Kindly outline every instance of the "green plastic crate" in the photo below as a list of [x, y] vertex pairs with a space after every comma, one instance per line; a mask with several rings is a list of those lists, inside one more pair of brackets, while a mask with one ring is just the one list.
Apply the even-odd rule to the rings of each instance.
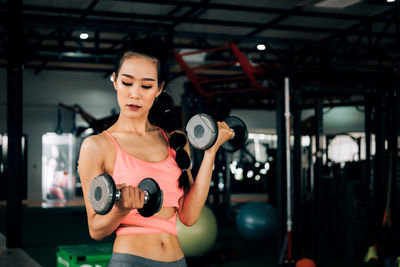
[[111, 258], [113, 243], [100, 243], [98, 244], [83, 245], [79, 245], [61, 246], [57, 247], [57, 267], [105, 267]]

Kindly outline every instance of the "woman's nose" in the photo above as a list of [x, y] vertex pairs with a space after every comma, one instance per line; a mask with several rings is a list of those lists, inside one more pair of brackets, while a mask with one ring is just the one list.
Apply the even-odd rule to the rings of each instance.
[[139, 86], [135, 83], [133, 84], [132, 85], [130, 89], [130, 98], [140, 98], [140, 93]]

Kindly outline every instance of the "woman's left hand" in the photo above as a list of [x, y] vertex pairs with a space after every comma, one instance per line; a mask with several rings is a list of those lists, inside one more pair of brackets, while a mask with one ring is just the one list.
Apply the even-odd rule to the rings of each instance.
[[217, 122], [218, 128], [218, 134], [217, 139], [213, 146], [206, 151], [216, 152], [214, 153], [216, 153], [221, 145], [234, 137], [234, 133], [233, 131], [228, 125], [225, 121], [220, 122], [220, 121]]

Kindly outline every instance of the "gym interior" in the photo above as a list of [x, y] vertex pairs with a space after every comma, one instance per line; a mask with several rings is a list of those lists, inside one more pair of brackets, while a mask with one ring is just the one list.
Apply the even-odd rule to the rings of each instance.
[[[173, 99], [176, 128], [185, 131], [189, 120], [197, 114], [206, 114], [215, 121], [238, 118], [232, 127], [240, 140], [218, 151], [208, 198], [198, 222], [190, 228], [177, 223], [179, 239], [189, 266], [276, 266], [317, 267], [400, 266], [400, 163], [399, 159], [400, 111], [399, 67], [400, 59], [400, 13], [398, 0], [279, 0], [236, 0], [144, 0], [81, 0], [0, 0], [0, 266], [106, 266], [111, 254], [114, 235], [98, 242], [90, 238], [77, 165], [80, 145], [85, 138], [108, 128], [117, 118], [119, 110], [111, 80], [115, 55], [124, 43], [151, 35], [162, 38], [171, 51], [169, 67], [170, 75], [167, 91]], [[192, 173], [197, 173], [204, 151], [191, 146]]]

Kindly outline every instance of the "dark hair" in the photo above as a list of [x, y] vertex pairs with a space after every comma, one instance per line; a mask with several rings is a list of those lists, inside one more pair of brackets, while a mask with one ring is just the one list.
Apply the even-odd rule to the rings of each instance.
[[[132, 56], [139, 55], [147, 57], [156, 60], [157, 67], [158, 81], [159, 87], [164, 81], [164, 89], [166, 86], [169, 74], [169, 66], [168, 61], [170, 54], [170, 50], [164, 41], [160, 38], [153, 36], [149, 36], [142, 39], [132, 40], [124, 44], [117, 56], [115, 62], [114, 71], [117, 77], [122, 65], [126, 59]], [[173, 113], [174, 107], [172, 99], [164, 90], [157, 98], [149, 113], [149, 122], [158, 126], [169, 132], [175, 130], [177, 126], [174, 120], [177, 115]]]
[[179, 187], [184, 189], [186, 193], [190, 187], [189, 177], [187, 173], [187, 169], [191, 168], [191, 160], [188, 154], [185, 150], [184, 148], [187, 142], [187, 140], [186, 136], [182, 133], [177, 132], [173, 132], [170, 136], [169, 141], [170, 145], [176, 152], [176, 160], [177, 164], [182, 170], [182, 172], [179, 178]]
[[151, 124], [156, 125], [164, 130], [169, 133], [179, 128], [179, 115], [174, 105], [172, 97], [164, 90], [157, 98], [154, 103], [149, 112], [148, 118]]
[[139, 55], [148, 57], [157, 61], [158, 83], [160, 86], [163, 81], [166, 82], [169, 75], [168, 71], [169, 67], [168, 64], [168, 60], [170, 53], [168, 47], [165, 43], [161, 38], [151, 37], [147, 37], [145, 38], [136, 40], [132, 40], [128, 43], [124, 44], [117, 56], [115, 62], [114, 71], [117, 77], [121, 66], [126, 59], [130, 57], [135, 55]]

